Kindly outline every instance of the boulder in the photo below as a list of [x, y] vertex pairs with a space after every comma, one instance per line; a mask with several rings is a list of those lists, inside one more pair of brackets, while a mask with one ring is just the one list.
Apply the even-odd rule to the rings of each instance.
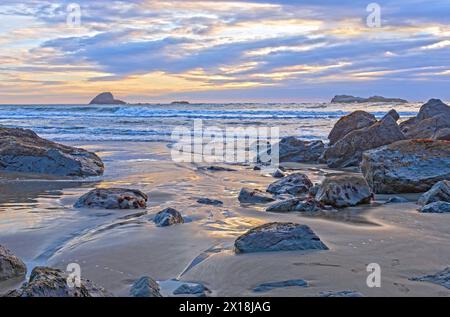
[[384, 203], [386, 204], [390, 204], [403, 203], [407, 203], [409, 202], [408, 199], [407, 199], [403, 197], [395, 196], [390, 198]]
[[400, 119], [400, 115], [398, 113], [395, 109], [391, 109], [383, 118], [383, 119], [388, 116], [391, 116], [396, 122]]
[[424, 192], [428, 190], [437, 182], [450, 179], [450, 141], [432, 140], [404, 140], [380, 148], [365, 152], [362, 159], [361, 170], [369, 185], [375, 193], [385, 194], [406, 193], [415, 193]]
[[305, 174], [299, 173], [294, 173], [279, 180], [269, 185], [266, 192], [277, 195], [288, 194], [296, 196], [304, 194], [307, 194], [309, 190], [313, 185], [309, 178]]
[[120, 100], [114, 99], [112, 93], [108, 92], [104, 92], [97, 95], [94, 99], [93, 98], [89, 104], [94, 105], [122, 105], [127, 103], [125, 102]]
[[417, 116], [403, 122], [399, 125], [402, 131], [408, 139], [419, 139], [428, 138], [442, 140], [449, 140], [450, 132], [450, 107], [438, 99], [431, 99], [422, 106]]
[[339, 208], [354, 206], [361, 204], [366, 204], [370, 203], [373, 196], [373, 194], [364, 178], [358, 176], [344, 175], [338, 175], [334, 176], [329, 176], [325, 178], [316, 195], [315, 199], [319, 202], [325, 205], [330, 205]]
[[151, 278], [147, 276], [143, 276], [134, 282], [130, 290], [129, 294], [133, 297], [162, 297], [160, 290], [159, 284], [154, 280]]
[[272, 177], [277, 178], [281, 178], [285, 177], [285, 174], [279, 169], [278, 169], [272, 173]]
[[437, 202], [433, 202], [426, 205], [419, 209], [421, 210], [418, 210], [422, 213], [450, 213], [450, 202], [438, 201]]
[[254, 292], [266, 292], [277, 288], [296, 287], [300, 287], [305, 288], [303, 287], [308, 287], [308, 283], [305, 280], [301, 279], [292, 279], [294, 280], [290, 280], [275, 282], [271, 282], [263, 283], [254, 288], [253, 289]]
[[73, 207], [78, 208], [89, 208], [112, 209], [145, 209], [148, 198], [146, 194], [138, 190], [122, 188], [97, 188], [99, 189], [94, 189], [80, 197]]
[[322, 204], [312, 199], [303, 200], [299, 198], [292, 198], [294, 199], [289, 199], [277, 202], [269, 206], [266, 210], [268, 212], [314, 212], [322, 210]]
[[174, 296], [175, 295], [195, 295], [199, 297], [205, 297], [207, 292], [209, 291], [204, 285], [200, 284], [195, 284], [191, 283], [187, 284], [188, 283], [184, 283], [177, 288], [173, 291]]
[[244, 203], [248, 203], [263, 204], [274, 201], [274, 199], [268, 194], [267, 193], [257, 189], [242, 188], [239, 194], [238, 198], [239, 202]]
[[344, 137], [344, 136], [353, 131], [368, 127], [372, 125], [377, 122], [375, 116], [369, 113], [364, 111], [359, 110], [353, 112], [348, 115], [341, 117], [334, 126], [328, 136], [330, 143], [328, 144], [332, 145]]
[[326, 149], [321, 159], [330, 167], [335, 168], [342, 167], [357, 166], [361, 161], [363, 152], [372, 149], [377, 148], [404, 139], [404, 136], [394, 119], [390, 116], [386, 116], [384, 119], [368, 127], [361, 129], [352, 131], [333, 145]]
[[112, 297], [112, 295], [103, 288], [88, 280], [81, 279], [80, 287], [71, 287], [67, 282], [69, 276], [61, 270], [47, 267], [35, 267], [32, 271], [28, 282], [23, 284], [20, 288], [7, 294], [8, 297]]
[[23, 261], [16, 256], [8, 249], [0, 244], [0, 281], [4, 281], [9, 279], [18, 278], [24, 278], [26, 274], [27, 270], [26, 266]]
[[450, 290], [450, 267], [448, 267], [442, 271], [438, 272], [434, 274], [411, 278], [410, 280], [415, 281], [428, 282], [436, 284], [444, 287]]
[[184, 223], [184, 220], [180, 212], [172, 208], [166, 208], [156, 214], [153, 220], [158, 227], [164, 227]]
[[223, 202], [219, 200], [212, 199], [206, 198], [201, 198], [197, 200], [197, 203], [201, 204], [217, 206], [219, 205], [223, 205]]
[[315, 250], [328, 250], [326, 246], [312, 230], [308, 226], [299, 224], [274, 222], [265, 224], [252, 229], [236, 239], [235, 244], [235, 249], [236, 253], [266, 252], [273, 251]]
[[319, 297], [363, 297], [365, 296], [361, 293], [356, 291], [349, 290], [346, 290], [342, 291], [329, 291], [321, 292], [319, 293]]
[[8, 128], [0, 127], [0, 171], [8, 172], [31, 173], [61, 176], [70, 176], [77, 177], [98, 176], [103, 174], [104, 169], [104, 165], [101, 159], [95, 154], [82, 149], [63, 145], [40, 138], [37, 134], [30, 130], [15, 128]]
[[421, 196], [418, 202], [419, 204], [423, 206], [431, 203], [441, 201], [446, 202], [450, 202], [450, 181], [448, 180], [443, 180], [433, 185], [433, 187], [428, 191]]
[[323, 142], [319, 140], [315, 141], [304, 141], [292, 136], [290, 136], [281, 139], [281, 140], [278, 144], [274, 145], [274, 149], [278, 149], [279, 157], [279, 162], [282, 163], [292, 162], [299, 163], [317, 163], [325, 148], [325, 146]]

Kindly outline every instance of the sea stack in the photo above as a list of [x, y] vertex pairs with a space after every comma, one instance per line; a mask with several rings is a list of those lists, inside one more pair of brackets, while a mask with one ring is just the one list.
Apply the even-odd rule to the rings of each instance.
[[90, 105], [94, 104], [99, 105], [113, 105], [118, 104], [120, 105], [125, 104], [127, 103], [121, 100], [114, 99], [114, 96], [109, 92], [103, 92], [95, 97], [95, 98], [91, 100]]

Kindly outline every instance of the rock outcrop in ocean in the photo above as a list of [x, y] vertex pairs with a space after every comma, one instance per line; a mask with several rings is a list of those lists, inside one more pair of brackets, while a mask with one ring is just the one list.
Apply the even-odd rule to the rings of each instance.
[[449, 106], [438, 99], [431, 99], [421, 107], [417, 116], [409, 119], [400, 124], [400, 128], [408, 139], [419, 139], [426, 138], [444, 140], [450, 140], [450, 106]]
[[360, 110], [358, 110], [353, 112], [348, 115], [341, 117], [336, 123], [330, 132], [328, 136], [330, 146], [334, 144], [352, 131], [361, 129], [369, 127], [377, 122], [377, 120], [375, 116], [367, 112]]
[[148, 199], [147, 195], [139, 190], [122, 188], [99, 188], [90, 191], [79, 198], [77, 202], [74, 205], [75, 208], [88, 208], [111, 209], [145, 209]]
[[364, 153], [361, 165], [361, 169], [364, 176], [374, 193], [385, 194], [408, 193], [418, 193], [427, 191], [435, 184], [440, 181], [450, 179], [450, 141], [438, 140], [420, 139], [418, 140], [404, 140], [387, 145]]
[[127, 103], [121, 100], [114, 99], [114, 96], [109, 92], [103, 92], [98, 95], [93, 99], [91, 100], [89, 104], [92, 105], [122, 105]]
[[104, 165], [102, 161], [95, 153], [89, 152], [83, 149], [67, 146], [40, 138], [37, 134], [30, 130], [15, 128], [10, 128], [0, 127], [0, 171], [9, 172], [30, 173], [60, 176], [80, 177], [95, 176], [103, 175]]
[[349, 95], [336, 95], [331, 101], [331, 103], [360, 103], [373, 102], [371, 103], [382, 102], [403, 103], [408, 103], [408, 101], [403, 99], [397, 98], [388, 98], [380, 96], [374, 96], [367, 98], [357, 97]]
[[299, 224], [291, 223], [274, 222], [265, 224], [249, 230], [244, 234], [236, 239], [235, 244], [235, 249], [236, 253], [246, 253], [259, 252], [280, 251], [311, 250], [328, 250], [326, 246], [320, 239], [308, 226]]

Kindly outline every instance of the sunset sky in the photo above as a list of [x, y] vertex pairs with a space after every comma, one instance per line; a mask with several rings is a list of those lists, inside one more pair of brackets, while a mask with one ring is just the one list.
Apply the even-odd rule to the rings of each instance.
[[[368, 1], [309, 0], [305, 1], [87, 1], [6, 1], [0, 3], [0, 103], [86, 103], [96, 94], [103, 91], [112, 91], [117, 98], [132, 102], [163, 102], [177, 99], [208, 102], [262, 101], [275, 102], [312, 101], [326, 101], [336, 94], [350, 94], [367, 96], [375, 94], [420, 101], [433, 97], [450, 100], [450, 1], [404, 0], [380, 1], [382, 23], [380, 28], [371, 28], [366, 25]], [[75, 2], [81, 6], [81, 26], [67, 24], [67, 5]]]

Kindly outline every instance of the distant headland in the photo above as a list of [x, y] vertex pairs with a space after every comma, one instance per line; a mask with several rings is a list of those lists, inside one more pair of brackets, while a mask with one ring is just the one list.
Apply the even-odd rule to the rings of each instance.
[[374, 96], [367, 98], [357, 97], [349, 95], [336, 95], [331, 101], [331, 103], [355, 103], [376, 102], [385, 102], [404, 103], [408, 103], [408, 101], [403, 99], [397, 98], [387, 98], [380, 96]]

